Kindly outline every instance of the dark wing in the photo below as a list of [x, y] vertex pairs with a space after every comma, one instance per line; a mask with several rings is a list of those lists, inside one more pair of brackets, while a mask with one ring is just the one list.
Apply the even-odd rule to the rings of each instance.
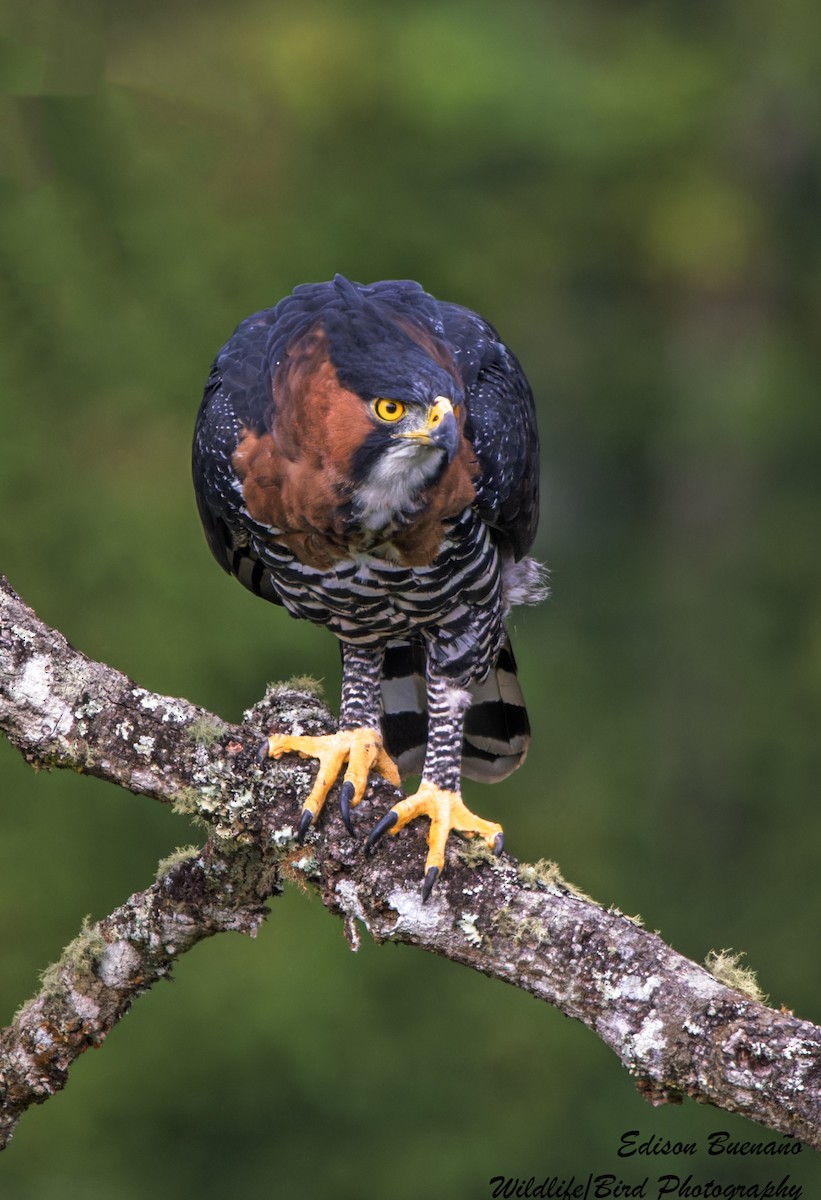
[[271, 424], [273, 404], [270, 368], [271, 336], [277, 310], [270, 309], [253, 315], [240, 324], [213, 363], [197, 419], [193, 444], [192, 471], [198, 507], [209, 546], [219, 563], [227, 571], [236, 573], [234, 533], [248, 520], [240, 517], [242, 498], [236, 486], [236, 477], [232, 461], [243, 427], [259, 432]]
[[444, 338], [453, 350], [465, 385], [467, 416], [466, 433], [473, 445], [481, 468], [481, 476], [477, 483], [477, 508], [483, 519], [498, 532], [501, 542], [508, 545], [517, 560], [531, 547], [537, 529], [539, 502], [539, 445], [534, 400], [529, 384], [517, 359], [501, 340], [493, 327], [475, 313], [456, 304], [438, 303]]

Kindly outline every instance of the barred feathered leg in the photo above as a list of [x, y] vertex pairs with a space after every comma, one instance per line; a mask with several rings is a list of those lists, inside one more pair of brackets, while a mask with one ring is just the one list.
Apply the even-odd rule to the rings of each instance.
[[442, 677], [429, 672], [428, 683], [429, 734], [422, 780], [416, 794], [397, 803], [376, 825], [367, 839], [366, 850], [370, 851], [386, 832], [394, 834], [415, 818], [425, 815], [430, 821], [422, 898], [427, 899], [443, 867], [446, 843], [451, 831], [481, 837], [494, 853], [500, 853], [503, 847], [503, 831], [500, 825], [477, 816], [468, 809], [461, 798], [461, 777], [460, 766], [464, 719], [471, 702], [471, 693]]

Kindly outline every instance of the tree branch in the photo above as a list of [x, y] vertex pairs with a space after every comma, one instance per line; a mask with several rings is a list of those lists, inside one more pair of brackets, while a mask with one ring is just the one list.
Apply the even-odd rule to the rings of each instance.
[[[0, 1036], [0, 1146], [5, 1145], [20, 1114], [64, 1086], [71, 1062], [90, 1045], [98, 1045], [138, 995], [167, 973], [174, 959], [204, 937], [229, 929], [254, 934], [283, 878], [305, 881], [318, 892], [327, 908], [344, 919], [347, 938], [356, 949], [360, 925], [376, 940], [416, 945], [519, 987], [587, 1025], [615, 1052], [650, 1101], [657, 1104], [691, 1095], [821, 1149], [821, 1029], [731, 989], [615, 909], [605, 910], [564, 883], [555, 868], [492, 858], [473, 844], [449, 845], [446, 869], [429, 902], [421, 904], [419, 865], [424, 858], [422, 829], [410, 826], [367, 859], [331, 804], [305, 846], [296, 845], [294, 831], [315, 767], [302, 759], [258, 765], [255, 752], [263, 730], [327, 731], [334, 723], [311, 689], [276, 687], [235, 727], [183, 700], [154, 695], [103, 663], [91, 662], [35, 616], [0, 578], [0, 728], [33, 767], [71, 767], [170, 804], [209, 827], [206, 847], [163, 866], [157, 882], [81, 933], [43, 977], [43, 987]], [[396, 794], [377, 780], [357, 814], [366, 829]]]

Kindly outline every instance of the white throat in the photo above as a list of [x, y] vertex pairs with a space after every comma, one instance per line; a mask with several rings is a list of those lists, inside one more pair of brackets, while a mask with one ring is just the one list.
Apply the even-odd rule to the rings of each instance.
[[370, 532], [377, 532], [389, 526], [398, 515], [413, 511], [416, 499], [425, 486], [436, 474], [441, 464], [442, 451], [419, 442], [397, 441], [383, 456], [378, 459], [370, 473], [355, 491], [353, 500], [361, 526]]

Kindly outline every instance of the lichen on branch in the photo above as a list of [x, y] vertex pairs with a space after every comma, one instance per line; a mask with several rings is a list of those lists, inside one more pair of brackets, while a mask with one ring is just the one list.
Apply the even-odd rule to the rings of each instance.
[[[177, 853], [161, 865], [157, 880], [95, 925], [86, 925], [53, 967], [44, 972], [41, 989], [0, 1035], [0, 1145], [4, 1145], [22, 1111], [64, 1087], [71, 1064], [87, 1047], [99, 1044], [140, 993], [168, 974], [174, 960], [203, 938], [229, 929], [254, 935], [284, 879], [314, 889], [331, 912], [341, 917], [354, 948], [362, 935], [417, 946], [509, 983], [579, 1019], [609, 1046], [634, 1077], [640, 1092], [655, 1104], [692, 1095], [821, 1149], [821, 1030], [738, 989], [741, 977], [711, 972], [683, 957], [616, 908], [605, 909], [566, 883], [553, 863], [522, 864], [449, 843], [445, 871], [429, 901], [423, 903], [418, 875], [424, 856], [424, 831], [411, 826], [367, 858], [332, 804], [303, 847], [294, 840], [298, 818], [317, 767], [299, 758], [259, 764], [256, 753], [262, 731], [321, 733], [333, 728], [332, 718], [308, 680], [272, 687], [237, 726], [186, 701], [152, 694], [107, 665], [91, 661], [38, 619], [0, 577], [0, 728], [31, 765], [72, 768], [165, 802], [209, 831], [203, 849]], [[376, 780], [356, 813], [366, 828], [397, 798], [389, 784]]]

